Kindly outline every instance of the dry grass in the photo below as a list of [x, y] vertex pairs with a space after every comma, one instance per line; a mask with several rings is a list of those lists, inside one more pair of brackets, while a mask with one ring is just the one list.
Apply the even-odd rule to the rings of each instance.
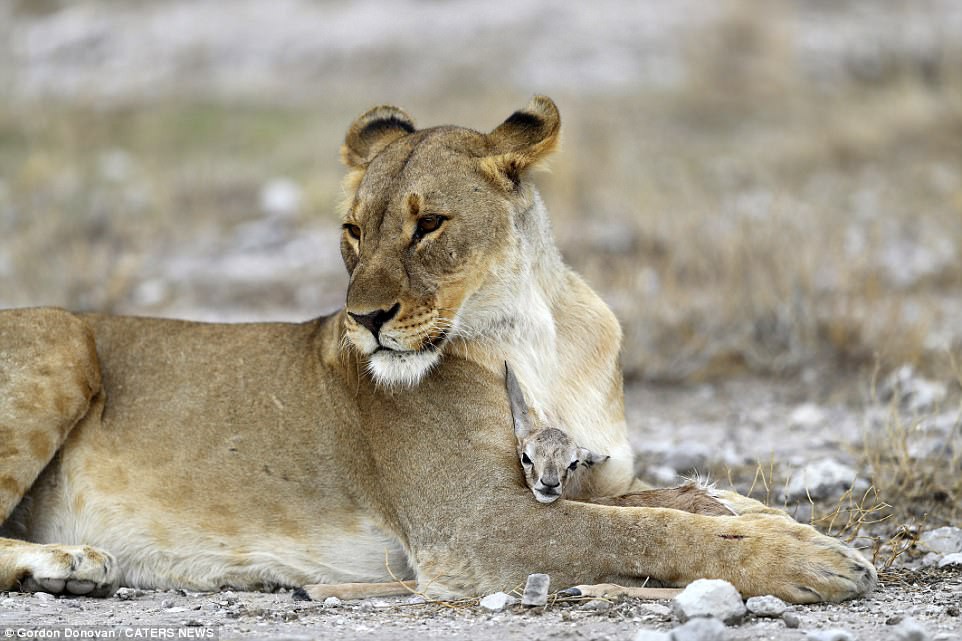
[[[882, 51], [871, 63], [855, 57], [829, 83], [807, 74], [789, 51], [790, 5], [733, 2], [684, 45], [691, 77], [672, 91], [646, 88], [609, 94], [554, 93], [566, 121], [564, 145], [549, 174], [538, 176], [566, 257], [613, 305], [625, 328], [624, 368], [628, 376], [662, 381], [701, 380], [747, 371], [791, 375], [815, 361], [863, 367], [880, 359], [886, 369], [908, 361], [936, 373], [944, 350], [960, 350], [962, 263], [962, 62], [949, 51], [935, 61]], [[191, 290], [193, 275], [181, 275], [170, 300], [147, 307], [134, 295], [141, 280], [164, 276], [163, 263], [193, 240], [226, 236], [239, 225], [259, 218], [257, 191], [272, 176], [289, 176], [305, 189], [305, 205], [288, 232], [334, 224], [341, 171], [335, 158], [343, 129], [366, 105], [340, 98], [288, 105], [169, 99], [101, 106], [12, 102], [0, 104], [0, 305], [48, 304], [149, 314], [184, 309], [177, 294]], [[404, 102], [425, 126], [448, 120], [488, 129], [526, 99], [463, 77], [431, 94], [406, 95]], [[234, 298], [253, 311], [276, 299], [308, 316], [321, 312], [267, 276], [260, 285], [242, 288]], [[357, 93], [391, 99], [391, 89], [366, 87], [360, 80]], [[344, 282], [333, 278], [315, 286], [339, 291]]]

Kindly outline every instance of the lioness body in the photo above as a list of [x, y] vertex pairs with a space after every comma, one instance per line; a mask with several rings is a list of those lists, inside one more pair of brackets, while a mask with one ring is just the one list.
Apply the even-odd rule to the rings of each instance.
[[557, 585], [596, 582], [682, 584], [700, 577], [726, 577], [746, 595], [771, 593], [795, 601], [836, 600], [863, 594], [876, 581], [872, 565], [840, 543], [742, 497], [725, 497], [742, 516], [713, 517], [667, 509], [606, 506], [560, 500], [547, 508], [532, 501], [517, 465], [502, 375], [504, 360], [510, 360], [535, 412], [560, 418], [581, 445], [613, 455], [595, 477], [594, 496], [617, 495], [633, 488], [617, 358], [621, 334], [609, 309], [559, 260], [543, 205], [522, 171], [553, 148], [559, 120], [552, 102], [540, 97], [488, 135], [452, 127], [418, 131], [400, 110], [379, 107], [358, 119], [349, 132], [343, 155], [354, 171], [341, 251], [351, 275], [346, 310], [305, 324], [210, 325], [162, 320], [73, 315], [57, 310], [15, 310], [0, 315], [0, 516], [7, 539], [0, 539], [0, 587], [107, 595], [118, 583], [144, 587], [238, 588], [414, 578], [430, 594], [473, 594], [514, 587], [530, 572], [549, 572]]

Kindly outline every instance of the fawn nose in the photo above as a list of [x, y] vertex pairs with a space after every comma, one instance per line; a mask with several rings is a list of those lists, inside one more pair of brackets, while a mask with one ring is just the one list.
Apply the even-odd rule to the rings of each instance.
[[560, 481], [557, 479], [547, 479], [543, 476], [540, 480], [542, 487], [550, 489], [554, 489], [560, 486]]
[[361, 325], [368, 329], [376, 339], [378, 338], [380, 330], [384, 324], [393, 318], [398, 312], [400, 308], [400, 304], [396, 303], [389, 310], [376, 310], [372, 312], [364, 314], [356, 314], [352, 312], [348, 312], [351, 317]]

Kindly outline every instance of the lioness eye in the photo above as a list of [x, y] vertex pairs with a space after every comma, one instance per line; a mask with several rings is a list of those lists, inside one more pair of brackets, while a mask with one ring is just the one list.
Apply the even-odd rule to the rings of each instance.
[[361, 231], [358, 225], [350, 224], [344, 224], [343, 227], [354, 240], [360, 240], [361, 235]]
[[526, 465], [531, 465], [532, 463], [531, 459], [530, 459], [526, 453], [522, 453], [521, 458], [523, 464]]
[[578, 466], [579, 462], [580, 461], [576, 460], [575, 461], [571, 463], [568, 467], [568, 469], [574, 471]]
[[415, 235], [418, 238], [422, 237], [439, 229], [444, 221], [444, 217], [437, 215], [428, 215], [418, 219]]

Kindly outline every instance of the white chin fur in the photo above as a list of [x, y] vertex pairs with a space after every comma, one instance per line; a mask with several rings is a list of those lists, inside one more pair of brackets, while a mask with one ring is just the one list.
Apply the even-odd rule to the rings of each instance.
[[411, 387], [416, 386], [422, 379], [437, 363], [440, 359], [440, 354], [435, 350], [424, 350], [416, 352], [400, 352], [388, 350], [381, 350], [369, 355], [368, 370], [378, 385], [388, 386]]
[[542, 493], [537, 490], [534, 490], [533, 493], [536, 499], [539, 503], [546, 504], [551, 503], [561, 497], [558, 495], [547, 495]]

